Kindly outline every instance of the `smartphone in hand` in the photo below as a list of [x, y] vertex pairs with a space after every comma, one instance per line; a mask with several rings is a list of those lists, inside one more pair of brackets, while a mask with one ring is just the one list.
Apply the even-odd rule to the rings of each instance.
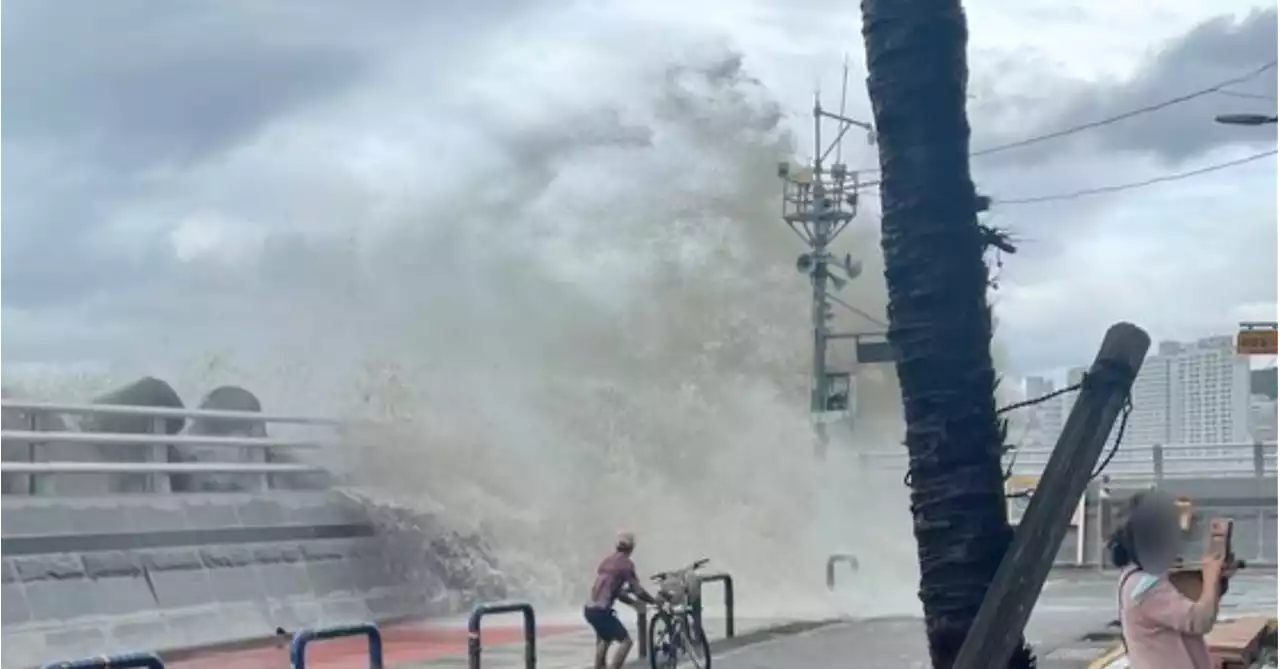
[[1231, 566], [1235, 560], [1232, 543], [1233, 523], [1232, 519], [1216, 518], [1210, 521], [1209, 534], [1209, 548], [1211, 552], [1223, 558], [1224, 565]]
[[1224, 572], [1220, 580], [1219, 594], [1224, 596], [1228, 590], [1229, 576], [1237, 565], [1232, 543], [1233, 527], [1233, 520], [1224, 518], [1215, 518], [1210, 521], [1209, 549], [1214, 554], [1222, 557], [1223, 568]]

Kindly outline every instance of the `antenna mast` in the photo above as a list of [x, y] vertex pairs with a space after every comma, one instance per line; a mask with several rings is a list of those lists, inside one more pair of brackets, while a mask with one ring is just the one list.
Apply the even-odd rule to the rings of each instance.
[[[830, 331], [829, 323], [833, 317], [828, 292], [829, 286], [838, 290], [861, 273], [861, 264], [850, 257], [835, 259], [827, 248], [847, 227], [856, 215], [858, 200], [858, 181], [856, 172], [851, 173], [842, 161], [842, 142], [850, 128], [857, 127], [866, 131], [869, 143], [874, 143], [874, 131], [870, 124], [845, 117], [849, 65], [846, 56], [839, 115], [822, 109], [820, 94], [815, 91], [813, 112], [814, 130], [814, 151], [811, 165], [793, 168], [789, 163], [778, 164], [778, 175], [783, 181], [782, 220], [809, 246], [809, 251], [799, 256], [796, 265], [798, 271], [809, 276], [812, 284], [812, 311], [813, 347], [810, 409], [816, 432], [816, 453], [819, 458], [825, 457], [828, 440], [826, 423], [847, 414], [850, 410], [851, 376], [850, 372], [832, 372], [827, 369], [826, 349], [829, 339], [855, 337], [859, 335], [835, 334]], [[822, 133], [824, 123], [835, 121], [838, 129], [835, 138], [824, 145]], [[834, 150], [837, 156], [828, 170], [824, 163]]]

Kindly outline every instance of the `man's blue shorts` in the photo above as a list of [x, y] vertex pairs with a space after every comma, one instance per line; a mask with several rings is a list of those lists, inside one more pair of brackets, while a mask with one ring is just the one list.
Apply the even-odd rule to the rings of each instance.
[[629, 639], [629, 633], [611, 608], [601, 608], [588, 606], [584, 608], [584, 618], [588, 622], [595, 632], [598, 640], [608, 642], [619, 642]]

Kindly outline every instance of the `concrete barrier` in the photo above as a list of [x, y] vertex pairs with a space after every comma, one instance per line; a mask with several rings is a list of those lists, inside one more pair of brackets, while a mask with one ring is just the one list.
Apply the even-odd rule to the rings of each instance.
[[3, 667], [27, 667], [61, 659], [149, 649], [160, 650], [206, 646], [271, 636], [277, 627], [294, 629], [359, 620], [382, 621], [450, 612], [442, 578], [408, 587], [387, 565], [385, 544], [361, 505], [333, 492], [283, 492], [268, 494], [121, 495], [90, 498], [5, 498], [3, 506]]
[[[1277, 561], [1277, 481], [1275, 477], [1221, 477], [1212, 478], [1163, 480], [1158, 487], [1171, 495], [1186, 500], [1187, 521], [1181, 553], [1188, 561], [1197, 562], [1207, 549], [1208, 521], [1214, 518], [1231, 518], [1235, 525], [1233, 544], [1237, 556], [1252, 565], [1273, 567]], [[1127, 501], [1133, 494], [1145, 490], [1148, 486], [1121, 483], [1111, 485], [1106, 496], [1101, 498], [1094, 490], [1087, 499], [1085, 511], [1085, 562], [1090, 565], [1110, 566], [1105, 545], [1115, 527], [1122, 520]]]

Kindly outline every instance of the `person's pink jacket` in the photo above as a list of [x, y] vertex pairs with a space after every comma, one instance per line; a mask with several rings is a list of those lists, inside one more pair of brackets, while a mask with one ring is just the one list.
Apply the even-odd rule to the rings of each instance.
[[1216, 603], [1207, 606], [1187, 598], [1176, 589], [1166, 576], [1158, 576], [1139, 571], [1135, 566], [1122, 570], [1119, 583], [1120, 618], [1130, 669], [1214, 669], [1204, 636], [1213, 628], [1218, 613]]

